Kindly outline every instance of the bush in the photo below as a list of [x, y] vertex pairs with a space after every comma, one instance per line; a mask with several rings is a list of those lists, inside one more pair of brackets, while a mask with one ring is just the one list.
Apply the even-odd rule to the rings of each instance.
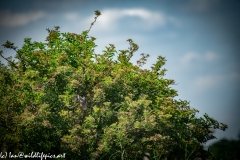
[[[0, 98], [4, 101], [0, 101], [0, 125], [1, 147], [2, 151], [9, 151], [17, 153], [18, 151], [31, 152], [42, 152], [58, 154], [65, 152], [68, 158], [79, 159], [141, 159], [145, 152], [149, 153], [154, 160], [163, 158], [192, 159], [198, 156], [203, 156], [202, 144], [214, 138], [212, 134], [213, 129], [225, 130], [227, 126], [211, 118], [206, 114], [201, 118], [196, 117], [197, 110], [189, 107], [189, 102], [184, 100], [174, 100], [178, 92], [169, 86], [174, 84], [174, 80], [164, 78], [166, 70], [162, 68], [166, 61], [164, 57], [160, 56], [150, 70], [141, 68], [146, 62], [148, 54], [141, 54], [142, 58], [133, 65], [130, 60], [139, 47], [131, 39], [127, 40], [130, 46], [128, 50], [121, 50], [117, 52], [113, 44], [109, 44], [101, 55], [94, 52], [96, 46], [94, 37], [89, 37], [88, 34], [97, 17], [101, 15], [100, 11], [95, 11], [95, 20], [87, 31], [83, 31], [81, 34], [69, 33], [60, 33], [58, 25], [53, 29], [47, 29], [48, 33], [46, 43], [40, 42], [32, 42], [31, 38], [25, 38], [24, 43], [21, 49], [17, 49], [12, 42], [8, 41], [2, 46], [16, 51], [16, 62], [4, 57], [1, 51], [1, 56], [8, 61], [8, 65], [1, 64], [0, 71]], [[113, 59], [117, 53], [117, 60]]]

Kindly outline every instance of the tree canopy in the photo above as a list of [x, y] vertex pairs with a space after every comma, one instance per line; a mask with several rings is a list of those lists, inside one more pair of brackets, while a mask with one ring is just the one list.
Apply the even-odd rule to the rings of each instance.
[[240, 159], [240, 131], [238, 135], [238, 140], [229, 140], [225, 138], [222, 139], [212, 144], [209, 148], [210, 154], [211, 152], [211, 157], [215, 159], [231, 160], [236, 159]]
[[25, 153], [34, 152], [41, 152], [57, 154], [66, 153], [67, 159], [141, 159], [145, 152], [149, 152], [152, 159], [161, 159], [165, 158], [172, 159], [193, 159], [204, 155], [202, 144], [214, 138], [213, 129], [225, 130], [228, 126], [210, 117], [206, 114], [202, 117], [197, 117], [198, 110], [191, 108], [188, 101], [174, 99], [178, 92], [170, 87], [175, 84], [174, 80], [163, 78], [166, 71], [163, 67], [166, 61], [165, 57], [159, 56], [150, 69], [142, 69], [149, 55], [142, 53], [140, 58], [135, 65], [130, 60], [139, 47], [132, 39], [128, 39], [129, 49], [117, 51], [113, 44], [109, 44], [102, 54], [96, 54], [94, 50], [97, 46], [93, 40], [97, 39], [88, 35], [97, 18], [102, 13], [95, 11], [96, 18], [88, 30], [84, 31], [80, 34], [60, 32], [58, 25], [52, 29], [47, 29], [48, 35], [45, 42], [37, 42], [25, 37], [23, 46], [19, 49], [12, 42], [8, 41], [2, 46], [16, 51], [15, 61], [10, 57], [6, 58], [1, 50], [1, 56], [8, 62], [7, 66], [1, 63], [0, 70], [0, 135], [1, 139], [0, 146], [2, 151], [17, 153], [21, 151]]

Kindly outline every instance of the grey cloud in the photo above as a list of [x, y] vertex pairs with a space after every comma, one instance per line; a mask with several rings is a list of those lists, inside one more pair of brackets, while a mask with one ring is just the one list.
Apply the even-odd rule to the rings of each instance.
[[219, 0], [189, 0], [184, 7], [185, 9], [189, 11], [204, 12], [211, 9], [213, 7], [214, 7], [219, 4]]
[[9, 27], [14, 27], [23, 26], [35, 21], [36, 21], [46, 16], [46, 13], [42, 11], [31, 12], [21, 13], [14, 13], [10, 11], [1, 11], [0, 14], [2, 17], [0, 21], [0, 26]]

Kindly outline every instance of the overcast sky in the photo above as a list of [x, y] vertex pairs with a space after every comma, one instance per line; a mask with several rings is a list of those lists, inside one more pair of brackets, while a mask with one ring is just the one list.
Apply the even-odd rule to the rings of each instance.
[[[165, 77], [174, 79], [178, 85], [171, 86], [177, 90], [179, 95], [176, 99], [181, 99], [190, 101], [190, 105], [200, 111], [199, 116], [205, 113], [229, 126], [227, 131], [217, 131], [216, 134], [218, 140], [224, 137], [231, 139], [236, 138], [240, 130], [240, 67], [239, 63], [240, 57], [240, 10], [240, 1], [236, 0], [222, 1], [224, 0], [160, 0], [156, 1], [152, 0], [123, 0], [119, 1], [107, 0], [21, 0], [0, 0], [0, 43], [3, 44], [8, 40], [13, 42], [20, 48], [23, 44], [23, 38], [30, 37], [34, 41], [44, 41], [47, 35], [46, 28], [52, 28], [59, 25], [62, 32], [67, 32], [80, 33], [84, 30], [88, 30], [91, 23], [94, 19], [94, 11], [99, 10], [102, 14], [90, 31], [89, 35], [97, 38], [96, 43], [98, 46], [94, 52], [102, 54], [102, 50], [110, 43], [115, 45], [118, 50], [127, 49], [129, 46], [126, 40], [130, 38], [139, 45], [139, 49], [133, 58], [132, 62], [136, 64], [136, 60], [140, 58], [141, 53], [151, 54], [144, 68], [150, 68], [151, 64], [155, 63], [158, 55], [166, 56], [167, 62], [164, 67], [168, 70]], [[1, 45], [0, 49], [4, 51], [5, 56], [14, 56], [14, 52], [4, 49]]]

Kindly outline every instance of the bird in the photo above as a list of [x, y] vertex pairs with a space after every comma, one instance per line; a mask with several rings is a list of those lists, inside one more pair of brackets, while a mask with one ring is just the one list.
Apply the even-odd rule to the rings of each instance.
[[85, 97], [82, 97], [78, 95], [77, 94], [74, 98], [75, 101], [81, 103], [82, 109], [85, 110], [87, 109], [87, 101]]

